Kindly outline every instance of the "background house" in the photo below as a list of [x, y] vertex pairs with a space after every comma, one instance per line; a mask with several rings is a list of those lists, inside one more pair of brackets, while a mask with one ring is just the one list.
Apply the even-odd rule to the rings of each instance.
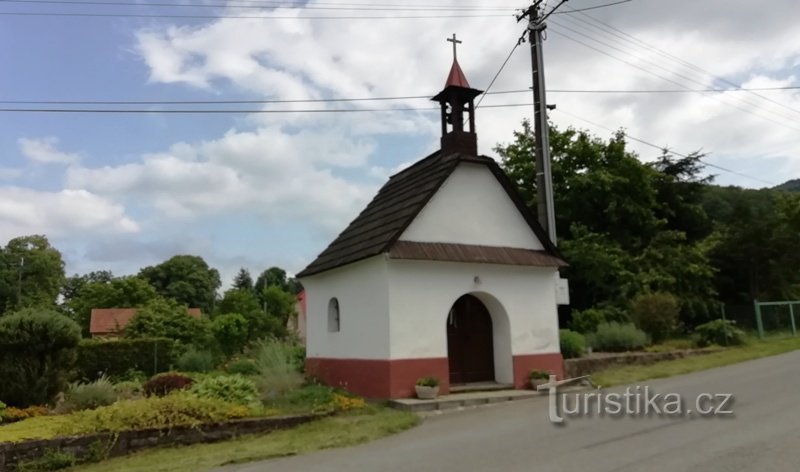
[[[121, 335], [121, 331], [125, 328], [137, 312], [137, 308], [95, 308], [91, 310], [90, 327], [90, 333], [91, 337], [116, 337]], [[199, 319], [202, 314], [200, 308], [190, 308], [186, 311], [189, 315]]]

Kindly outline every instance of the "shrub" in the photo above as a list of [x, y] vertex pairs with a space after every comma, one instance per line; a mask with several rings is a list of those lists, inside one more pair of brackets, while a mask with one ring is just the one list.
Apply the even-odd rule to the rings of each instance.
[[3, 412], [3, 416], [2, 418], [3, 422], [8, 423], [19, 421], [40, 416], [48, 415], [49, 411], [46, 406], [30, 406], [25, 408], [7, 407]]
[[144, 338], [140, 339], [96, 340], [83, 340], [78, 347], [77, 376], [83, 380], [94, 380], [105, 374], [109, 378], [130, 380], [139, 378], [139, 374], [146, 378], [162, 372], [169, 371], [176, 362], [179, 351], [175, 340], [164, 338]]
[[18, 472], [46, 472], [69, 468], [75, 466], [78, 462], [75, 456], [69, 453], [55, 449], [48, 449], [38, 458], [27, 461], [22, 461], [14, 468]]
[[173, 372], [156, 375], [146, 382], [143, 387], [143, 391], [146, 396], [164, 396], [172, 392], [187, 389], [192, 385], [193, 381], [190, 377]]
[[69, 416], [74, 419], [63, 426], [62, 434], [83, 434], [99, 432], [117, 432], [129, 430], [156, 428], [169, 428], [180, 425], [195, 426], [205, 423], [218, 422], [248, 416], [251, 412], [245, 407], [210, 398], [201, 398], [187, 392], [180, 392], [162, 397], [151, 397], [139, 400], [118, 402], [112, 405], [75, 413]]
[[417, 380], [416, 385], [418, 386], [431, 387], [435, 387], [439, 386], [439, 379], [433, 376], [425, 376], [427, 377], [422, 377]]
[[112, 386], [119, 400], [130, 400], [140, 398], [143, 396], [143, 383], [135, 380], [130, 380], [117, 383]]
[[326, 385], [313, 384], [288, 392], [278, 399], [276, 403], [284, 409], [293, 409], [317, 411], [325, 410], [333, 401], [334, 389]]
[[76, 323], [65, 316], [49, 310], [26, 309], [0, 318], [0, 399], [11, 405], [24, 407], [33, 404], [46, 404], [65, 388], [68, 374], [75, 362], [76, 348], [80, 340], [80, 328]]
[[102, 377], [92, 382], [86, 383], [74, 383], [69, 386], [64, 395], [64, 401], [58, 408], [59, 412], [67, 412], [91, 409], [112, 404], [118, 399], [114, 386], [106, 377]]
[[299, 387], [303, 382], [303, 377], [299, 372], [299, 368], [294, 350], [292, 345], [272, 339], [258, 341], [254, 346], [251, 354], [254, 359], [258, 369], [257, 384], [264, 399], [274, 398], [279, 395], [288, 391]]
[[735, 326], [735, 321], [718, 319], [713, 321], [697, 326], [695, 332], [697, 339], [697, 343], [701, 348], [712, 344], [725, 345], [740, 345], [745, 343], [745, 332]]
[[598, 325], [607, 322], [617, 321], [618, 322], [626, 322], [630, 321], [626, 312], [615, 306], [608, 305], [606, 306], [593, 307], [582, 311], [574, 311], [572, 315], [571, 329], [580, 333], [585, 334], [592, 333], [596, 331]]
[[661, 292], [656, 293], [644, 294], [638, 296], [633, 300], [631, 310], [632, 319], [637, 326], [649, 335], [654, 342], [660, 342], [666, 338], [676, 330], [680, 312], [680, 306], [677, 299], [672, 294]]
[[299, 344], [292, 344], [292, 357], [297, 367], [297, 371], [303, 374], [305, 370], [306, 348], [303, 344]]
[[637, 328], [631, 323], [622, 324], [615, 322], [599, 324], [597, 331], [590, 338], [590, 345], [596, 350], [610, 352], [620, 352], [641, 349], [648, 344], [647, 335], [641, 330]]
[[199, 397], [216, 399], [239, 405], [252, 405], [258, 403], [258, 390], [255, 383], [251, 380], [239, 375], [229, 375], [227, 376], [206, 377], [192, 385], [190, 391]]
[[253, 360], [249, 359], [238, 359], [229, 363], [226, 368], [226, 371], [231, 374], [248, 375], [254, 375], [258, 374], [259, 370], [256, 364]]
[[198, 372], [202, 373], [211, 371], [215, 366], [214, 355], [206, 350], [207, 351], [200, 351], [193, 347], [191, 347], [182, 354], [177, 360], [177, 366], [181, 371], [192, 372]]
[[575, 358], [580, 357], [585, 353], [586, 342], [584, 336], [574, 331], [566, 329], [561, 329], [559, 332], [560, 344], [560, 348], [563, 358]]
[[337, 393], [332, 395], [332, 405], [335, 411], [345, 411], [355, 409], [361, 409], [366, 407], [366, 403], [364, 399], [359, 397], [349, 396]]

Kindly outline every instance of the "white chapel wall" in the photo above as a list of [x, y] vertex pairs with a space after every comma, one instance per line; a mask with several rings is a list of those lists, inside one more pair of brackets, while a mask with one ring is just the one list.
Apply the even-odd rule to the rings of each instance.
[[401, 240], [424, 242], [442, 242], [523, 248], [541, 250], [543, 246], [523, 218], [498, 181], [487, 167], [480, 164], [462, 163], [450, 176], [401, 236]]
[[[508, 336], [504, 339], [495, 335], [495, 370], [500, 382], [503, 376], [512, 377], [509, 364], [498, 358], [499, 354], [510, 351], [512, 355], [539, 354], [559, 352], [557, 305], [555, 297], [557, 274], [556, 269], [486, 264], [476, 264], [423, 261], [389, 260], [391, 355], [391, 359], [447, 357], [446, 319], [453, 304], [461, 295], [472, 293], [483, 299], [494, 299], [501, 305], [508, 317]], [[492, 313], [494, 329], [498, 329], [498, 323], [494, 318], [498, 309], [484, 302]]]
[[[311, 358], [318, 357], [342, 359], [389, 359], [389, 332], [387, 262], [384, 256], [380, 255], [317, 275], [302, 279], [307, 295], [307, 344], [307, 356]], [[340, 332], [328, 332], [328, 306], [332, 297], [338, 298], [340, 314]]]

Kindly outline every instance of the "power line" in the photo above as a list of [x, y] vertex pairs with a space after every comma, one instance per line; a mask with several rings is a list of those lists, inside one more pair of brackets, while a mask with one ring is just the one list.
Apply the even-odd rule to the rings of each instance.
[[[582, 45], [637, 69], [688, 90], [692, 89], [679, 82], [647, 69], [627, 60], [609, 53], [592, 45], [561, 32], [554, 30], [551, 32]], [[800, 131], [800, 129], [757, 113], [752, 110], [719, 99], [713, 96], [708, 96], [726, 105], [737, 109], [779, 125], [796, 131]]]
[[[206, 8], [243, 8], [256, 9], [279, 8], [283, 6], [278, 2], [259, 2], [245, 5], [241, 3], [251, 3], [253, 0], [235, 0], [236, 4], [226, 3], [177, 3], [121, 1], [117, 2], [97, 0], [0, 0], [0, 3], [11, 3], [53, 5], [87, 5], [151, 7]], [[416, 7], [406, 6], [347, 6], [343, 5], [332, 6], [302, 5], [294, 5], [286, 8], [302, 10], [387, 11], [474, 11], [513, 11], [513, 8], [491, 7], [446, 6], [420, 6]]]
[[617, 5], [631, 2], [632, 0], [622, 0], [616, 2], [578, 9], [571, 9], [568, 11], [556, 12], [551, 13], [553, 14], [570, 14], [593, 10], [607, 7]]
[[476, 110], [480, 106], [484, 98], [490, 93], [491, 88], [513, 55], [519, 45], [520, 45], [525, 33], [517, 40], [498, 70], [495, 74], [484, 92], [480, 97], [477, 102], [475, 106]]
[[[644, 145], [682, 157], [686, 158], [690, 157], [689, 155], [677, 152], [671, 149], [667, 146], [661, 146], [637, 137], [631, 135], [625, 132], [625, 136], [626, 138]], [[710, 167], [726, 172], [750, 179], [771, 185], [776, 185], [775, 183], [714, 164], [707, 162], [701, 158], [697, 159], [704, 164]], [[613, 132], [618, 131], [595, 122], [566, 111], [561, 108], [555, 110], [571, 117], [608, 131]]]
[[[0, 100], [0, 104], [17, 105], [202, 105], [219, 104], [223, 105], [260, 104], [332, 103], [347, 102], [391, 101], [408, 100], [429, 100], [433, 94], [421, 94], [417, 95], [377, 97], [278, 100], [262, 99], [222, 100]], [[777, 91], [800, 90], [800, 86], [785, 86], [781, 87], [767, 87], [736, 89], [653, 89], [649, 90], [641, 89], [622, 90], [600, 89], [548, 89], [547, 93], [580, 94], [681, 94], [692, 93], [722, 93], [760, 91]], [[524, 89], [497, 91], [489, 91], [491, 83], [483, 95], [496, 95], [530, 93], [530, 89]]]
[[179, 18], [188, 19], [252, 19], [275, 20], [352, 20], [365, 19], [373, 20], [394, 19], [435, 19], [458, 18], [472, 18], [505, 17], [510, 16], [505, 14], [473, 14], [429, 15], [403, 15], [383, 16], [371, 15], [355, 16], [351, 15], [347, 16], [263, 16], [211, 15], [181, 15], [159, 14], [107, 13], [80, 13], [58, 12], [14, 12], [2, 11], [0, 16], [47, 17], [78, 17], [101, 18], [117, 17], [122, 18], [150, 18], [157, 19], [164, 18], [175, 19]]
[[[664, 57], [677, 63], [711, 77], [737, 89], [743, 89], [742, 85], [731, 81], [723, 77], [717, 75], [699, 66], [667, 52], [659, 48], [596, 18], [586, 13], [580, 13], [580, 10], [572, 10], [571, 12], [578, 13], [582, 16], [587, 18], [593, 22], [601, 25], [606, 28], [605, 32], [607, 33], [655, 52]], [[751, 88], [752, 95], [794, 112], [800, 114], [800, 110], [797, 109], [754, 92]], [[594, 27], [602, 31], [604, 30], [578, 17], [569, 17], [583, 23]]]

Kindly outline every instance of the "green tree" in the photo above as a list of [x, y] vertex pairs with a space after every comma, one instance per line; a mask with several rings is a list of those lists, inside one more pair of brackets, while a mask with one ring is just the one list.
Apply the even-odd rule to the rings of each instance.
[[138, 275], [148, 281], [156, 290], [162, 296], [176, 300], [178, 303], [200, 308], [207, 313], [211, 313], [216, 297], [216, 292], [221, 283], [219, 273], [216, 269], [212, 268], [199, 256], [177, 255], [158, 265], [143, 268]]
[[208, 347], [213, 344], [209, 324], [203, 319], [198, 319], [188, 314], [186, 305], [181, 305], [172, 299], [157, 298], [148, 302], [140, 308], [124, 330], [124, 336], [131, 339], [160, 337], [174, 339], [186, 345], [193, 345], [199, 347]]
[[248, 340], [248, 320], [242, 315], [235, 312], [215, 317], [211, 323], [211, 329], [214, 336], [223, 352], [229, 356], [241, 352]]
[[9, 241], [5, 248], [0, 249], [0, 313], [23, 307], [39, 306], [44, 307], [54, 307], [65, 277], [63, 260], [60, 252], [52, 246], [44, 235], [32, 235], [15, 238]]
[[248, 270], [244, 268], [240, 268], [240, 269], [233, 281], [233, 288], [240, 290], [247, 290], [252, 291], [254, 288], [254, 283], [252, 278]]
[[75, 321], [80, 325], [84, 336], [88, 336], [91, 310], [95, 308], [138, 308], [153, 300], [159, 298], [159, 294], [148, 282], [138, 276], [127, 276], [104, 281], [100, 280], [86, 283], [78, 290], [76, 295], [74, 295], [63, 304], [64, 311]]
[[[654, 164], [641, 163], [636, 154], [627, 150], [624, 132], [617, 132], [607, 141], [570, 128], [564, 131], [551, 126], [552, 166], [557, 231], [560, 249], [570, 266], [563, 271], [570, 280], [572, 306], [580, 310], [601, 306], [614, 306], [625, 309], [634, 295], [646, 290], [668, 290], [680, 298], [709, 304], [716, 294], [713, 287], [714, 273], [708, 254], [712, 247], [711, 225], [702, 203], [709, 179], [699, 177], [702, 167], [698, 153], [678, 159], [665, 152]], [[504, 169], [535, 212], [535, 168], [531, 154], [535, 140], [529, 124], [523, 121], [522, 130], [515, 132], [515, 142], [495, 147]]]
[[114, 278], [112, 271], [100, 270], [102, 271], [93, 271], [83, 275], [75, 274], [66, 278], [61, 288], [62, 304], [67, 304], [73, 299], [79, 296], [80, 292], [87, 284], [99, 282], [106, 283], [111, 282]]
[[67, 317], [52, 310], [27, 308], [0, 318], [0, 388], [0, 401], [19, 407], [49, 403], [59, 391], [63, 391], [71, 369], [76, 359], [76, 349], [80, 340], [80, 328]]
[[[247, 321], [247, 327], [248, 331], [247, 340], [251, 341], [266, 337], [283, 337], [286, 333], [285, 322], [281, 325], [281, 319], [272, 314], [273, 312], [267, 308], [267, 305], [261, 303], [254, 293], [246, 290], [230, 289], [224, 293], [223, 297], [216, 306], [216, 316], [231, 314], [241, 314]], [[276, 303], [277, 307], [281, 303]]]
[[261, 273], [257, 279], [254, 288], [259, 295], [263, 294], [265, 289], [269, 287], [277, 287], [286, 292], [297, 294], [303, 289], [302, 285], [295, 277], [287, 277], [286, 271], [278, 267], [270, 267]]

